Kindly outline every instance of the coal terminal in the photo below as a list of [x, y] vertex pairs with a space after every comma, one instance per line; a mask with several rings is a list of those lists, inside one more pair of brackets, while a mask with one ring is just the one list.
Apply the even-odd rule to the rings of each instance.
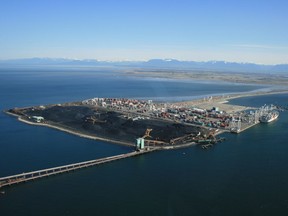
[[[97, 106], [84, 105], [81, 103], [69, 103], [63, 104], [44, 106], [21, 108], [10, 109], [8, 113], [17, 115], [23, 120], [33, 123], [65, 129], [76, 133], [94, 137], [96, 139], [125, 144], [135, 146], [136, 139], [141, 138], [145, 138], [145, 142], [156, 147], [179, 145], [190, 143], [194, 143], [201, 137], [204, 139], [211, 135], [211, 130], [197, 126], [183, 124], [178, 122], [150, 117], [146, 115], [140, 115], [136, 112], [118, 111], [113, 110]], [[150, 131], [147, 137], [147, 130], [151, 130]]]

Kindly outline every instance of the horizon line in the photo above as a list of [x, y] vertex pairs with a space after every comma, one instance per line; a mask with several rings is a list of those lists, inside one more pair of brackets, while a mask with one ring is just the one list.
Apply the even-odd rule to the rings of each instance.
[[88, 61], [86, 60], [92, 61], [105, 62], [109, 63], [118, 62], [148, 62], [152, 60], [161, 60], [169, 62], [170, 61], [189, 62], [198, 62], [200, 63], [217, 62], [231, 63], [244, 64], [265, 65], [268, 66], [284, 65], [288, 64], [288, 63], [280, 63], [270, 64], [260, 63], [245, 61], [237, 61], [217, 60], [189, 60], [185, 59], [169, 58], [159, 58], [139, 59], [112, 59], [107, 59], [87, 58], [82, 58], [64, 57], [26, 57], [22, 58], [14, 58], [0, 59], [0, 61], [6, 61], [25, 60], [39, 59], [44, 60], [65, 60], [84, 61]]

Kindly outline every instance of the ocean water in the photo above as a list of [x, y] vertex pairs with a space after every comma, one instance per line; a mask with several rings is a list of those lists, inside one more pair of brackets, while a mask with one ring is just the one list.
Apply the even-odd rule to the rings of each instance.
[[[227, 140], [206, 151], [196, 146], [177, 150], [156, 152], [94, 167], [1, 189], [6, 194], [0, 194], [0, 207], [1, 215], [146, 215], [264, 215], [288, 215], [288, 175], [286, 171], [288, 163], [288, 147], [287, 142], [288, 112], [281, 112], [279, 119], [269, 124], [260, 124], [238, 135], [224, 134]], [[226, 83], [192, 82], [186, 80], [152, 79], [146, 78], [126, 77], [116, 72], [110, 73], [99, 71], [67, 71], [7, 70], [1, 69], [0, 74], [0, 88], [1, 110], [16, 107], [51, 104], [81, 100], [94, 97], [127, 97], [174, 101], [195, 98], [209, 95], [251, 91], [272, 87]], [[3, 176], [88, 160], [131, 151], [129, 147], [85, 139], [49, 128], [32, 126], [19, 122], [15, 118], [0, 112], [1, 129], [0, 134], [0, 176]], [[260, 106], [271, 103], [284, 106], [288, 106], [288, 94], [278, 94], [234, 99], [230, 103], [252, 106]]]

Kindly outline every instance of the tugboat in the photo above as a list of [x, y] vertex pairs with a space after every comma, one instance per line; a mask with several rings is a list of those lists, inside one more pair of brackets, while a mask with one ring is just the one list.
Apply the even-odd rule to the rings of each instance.
[[263, 123], [268, 123], [273, 121], [277, 119], [279, 115], [279, 112], [277, 111], [272, 111], [267, 114], [263, 115], [259, 118], [259, 120], [262, 124]]

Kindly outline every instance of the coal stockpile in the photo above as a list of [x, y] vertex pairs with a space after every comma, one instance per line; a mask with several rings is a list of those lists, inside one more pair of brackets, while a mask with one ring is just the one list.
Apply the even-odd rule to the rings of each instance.
[[169, 121], [164, 121], [160, 119], [151, 119], [147, 117], [141, 117], [134, 114], [130, 114], [108, 110], [104, 108], [98, 108], [90, 106], [80, 105], [67, 105], [63, 106], [57, 105], [52, 106], [39, 108], [40, 107], [34, 107], [22, 109], [21, 110], [22, 115], [27, 117], [40, 116], [44, 118], [44, 122], [48, 124], [56, 125], [60, 127], [72, 129], [80, 133], [112, 140], [116, 140], [125, 142], [134, 143], [136, 139], [144, 136], [147, 129], [151, 129], [148, 139], [162, 141], [169, 144], [171, 140], [191, 134], [206, 133], [205, 129], [194, 126], [186, 125]]

